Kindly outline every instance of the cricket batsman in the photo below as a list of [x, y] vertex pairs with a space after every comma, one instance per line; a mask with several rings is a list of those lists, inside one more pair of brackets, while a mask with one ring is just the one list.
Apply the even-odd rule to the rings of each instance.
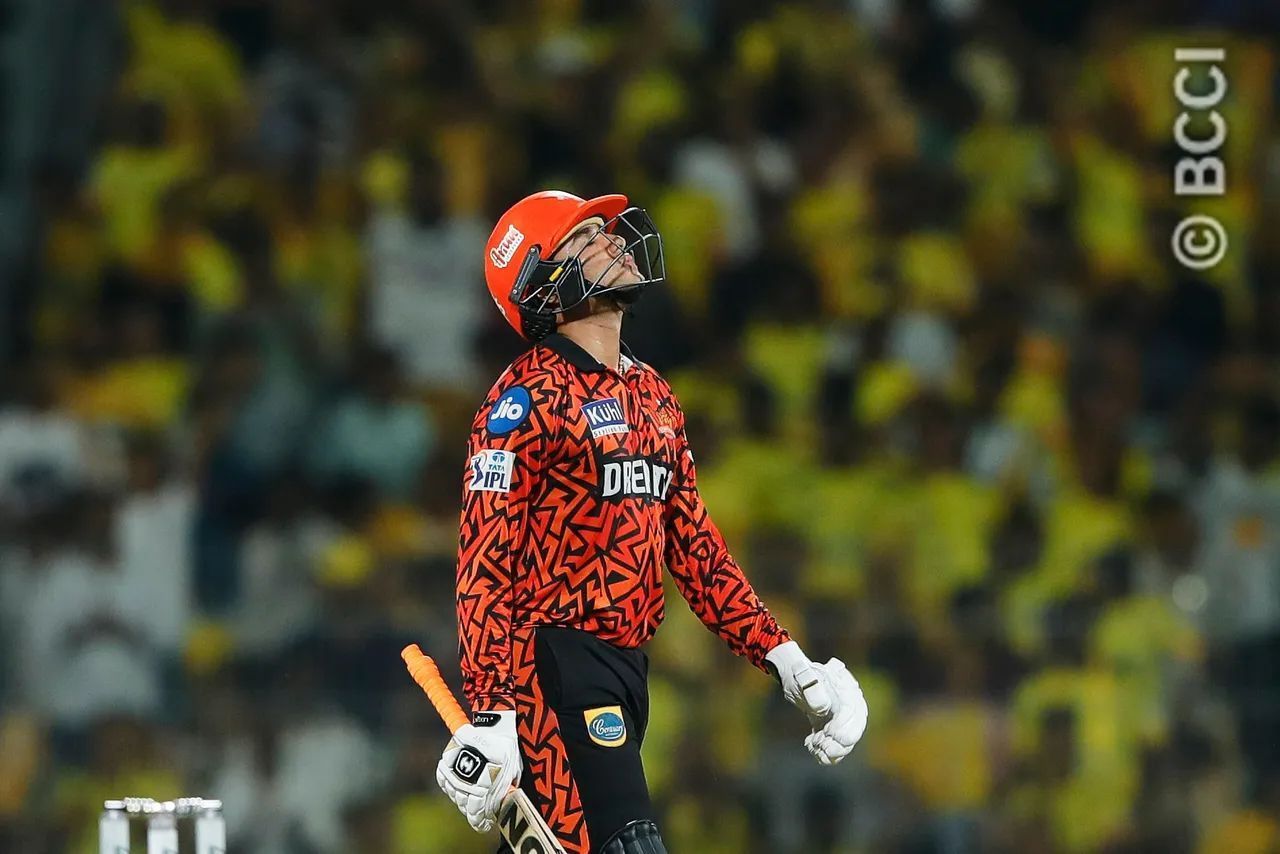
[[665, 854], [639, 753], [648, 722], [647, 657], [644, 647], [664, 618], [663, 565], [693, 612], [735, 652], [777, 679], [786, 699], [808, 717], [812, 730], [804, 745], [821, 764], [835, 764], [848, 755], [865, 730], [868, 709], [857, 682], [841, 661], [812, 662], [763, 604], [731, 555], [700, 497], [682, 411], [668, 383], [620, 341], [624, 309], [665, 276], [660, 235], [646, 213], [618, 194], [589, 199], [546, 190], [521, 199], [500, 218], [486, 245], [485, 272], [489, 292], [508, 323], [535, 345], [514, 361], [493, 386], [472, 423], [465, 479], [456, 596], [464, 690], [473, 712], [472, 722], [458, 729], [437, 766], [437, 782], [478, 832], [490, 830], [505, 792], [518, 783], [568, 854]]

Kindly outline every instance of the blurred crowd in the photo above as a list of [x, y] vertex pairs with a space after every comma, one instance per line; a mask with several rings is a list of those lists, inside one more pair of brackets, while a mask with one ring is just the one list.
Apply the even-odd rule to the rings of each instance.
[[[224, 799], [232, 850], [245, 854], [462, 854], [492, 850], [437, 792], [432, 774], [447, 734], [397, 658], [409, 640], [432, 650], [458, 685], [452, 590], [466, 430], [487, 386], [523, 346], [488, 303], [480, 270], [484, 240], [498, 212], [532, 189], [627, 193], [663, 230], [670, 284], [650, 291], [625, 324], [631, 348], [670, 377], [686, 408], [705, 501], [764, 599], [815, 657], [840, 656], [864, 683], [871, 727], [851, 760], [820, 769], [802, 748], [803, 726], [771, 680], [731, 656], [670, 594], [669, 618], [655, 642], [646, 768], [672, 852], [1274, 852], [1280, 849], [1280, 241], [1280, 51], [1245, 3], [1185, 4], [1217, 17], [1190, 32], [1164, 2], [1031, 4], [987, 0], [644, 1], [640, 0], [124, 0], [116, 6], [107, 99], [92, 110], [93, 154], [85, 163], [47, 162], [30, 177], [40, 225], [16, 284], [23, 312], [0, 377], [0, 851], [91, 852], [104, 797], [199, 795]], [[1217, 200], [1172, 195], [1175, 48], [1191, 42], [1226, 47], [1229, 193]], [[1223, 264], [1197, 275], [1172, 262], [1167, 235], [1191, 209], [1220, 217], [1232, 242]]]

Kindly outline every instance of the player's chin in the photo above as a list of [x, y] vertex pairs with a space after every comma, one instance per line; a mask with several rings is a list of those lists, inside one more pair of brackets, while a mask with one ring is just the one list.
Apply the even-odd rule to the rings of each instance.
[[644, 280], [638, 271], [619, 265], [610, 274], [603, 286], [609, 290], [624, 289], [640, 284]]
[[622, 314], [626, 307], [616, 298], [620, 295], [613, 293], [603, 293], [599, 295], [591, 297], [589, 302], [590, 306], [590, 314], [594, 315], [613, 314]]

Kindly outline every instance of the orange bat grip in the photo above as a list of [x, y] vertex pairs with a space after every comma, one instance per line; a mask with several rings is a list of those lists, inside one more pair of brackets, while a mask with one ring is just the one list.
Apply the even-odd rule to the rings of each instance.
[[417, 644], [410, 644], [402, 650], [401, 655], [411, 676], [427, 695], [438, 713], [452, 733], [462, 726], [469, 723], [469, 719], [443, 679], [435, 662], [421, 651]]

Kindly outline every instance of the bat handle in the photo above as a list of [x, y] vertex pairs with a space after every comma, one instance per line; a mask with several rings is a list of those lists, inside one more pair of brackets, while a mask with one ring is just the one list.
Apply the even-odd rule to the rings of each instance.
[[451, 733], [457, 731], [460, 727], [469, 723], [469, 719], [445, 682], [435, 662], [421, 651], [417, 644], [410, 644], [402, 650], [401, 655], [411, 676], [426, 694]]

